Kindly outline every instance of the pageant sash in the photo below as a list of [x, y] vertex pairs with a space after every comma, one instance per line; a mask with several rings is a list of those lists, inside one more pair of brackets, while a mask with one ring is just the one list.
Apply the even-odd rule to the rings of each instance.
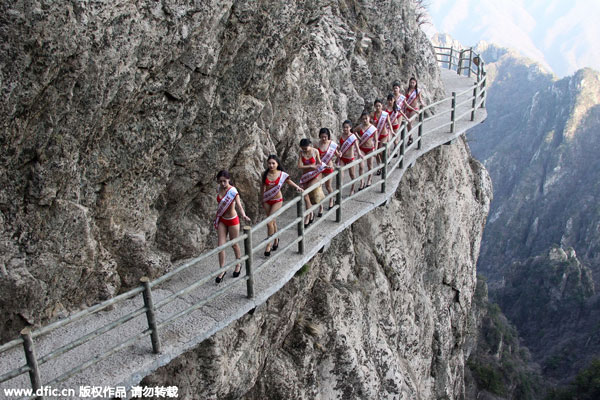
[[304, 185], [305, 184], [313, 179], [323, 171], [327, 166], [327, 165], [322, 162], [321, 163], [317, 169], [304, 174], [300, 179], [300, 183]]
[[327, 151], [323, 156], [321, 160], [324, 164], [328, 165], [331, 160], [333, 157], [338, 146], [337, 144], [332, 141], [331, 141], [329, 145], [329, 147]]
[[416, 98], [418, 96], [420, 92], [416, 89], [408, 96], [408, 99], [406, 100], [408, 104], [409, 105], [414, 108], [412, 105], [412, 104]]
[[406, 98], [404, 95], [400, 94], [398, 98], [397, 100], [396, 98], [395, 104], [394, 111], [391, 118], [392, 123], [400, 116], [406, 118], [408, 117], [405, 115], [406, 107]]
[[238, 192], [236, 188], [232, 186], [227, 192], [225, 196], [220, 201], [217, 209], [216, 216], [214, 223], [215, 230], [216, 228], [217, 230], [220, 219], [225, 212], [233, 202], [238, 194]]
[[266, 202], [274, 198], [276, 195], [281, 189], [286, 180], [289, 176], [287, 173], [282, 171], [277, 184], [265, 192], [263, 194], [263, 202]]
[[388, 119], [388, 115], [390, 115], [384, 110], [382, 110], [381, 115], [380, 115], [377, 127], [377, 131], [380, 133], [385, 129], [385, 125]]
[[377, 130], [377, 129], [375, 126], [371, 125], [367, 130], [367, 131], [362, 134], [359, 144], [359, 148], [361, 146], [369, 140]]
[[350, 149], [350, 148], [357, 139], [357, 137], [353, 134], [352, 133], [341, 146], [340, 153], [343, 156], [346, 152], [346, 151]]

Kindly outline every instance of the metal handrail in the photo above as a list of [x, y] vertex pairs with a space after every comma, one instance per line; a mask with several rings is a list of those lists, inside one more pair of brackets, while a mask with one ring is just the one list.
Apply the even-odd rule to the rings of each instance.
[[[149, 328], [103, 352], [52, 380], [49, 384], [62, 382], [82, 370], [106, 358], [144, 336], [151, 336], [154, 353], [159, 351], [158, 331], [173, 321], [195, 310], [215, 298], [227, 292], [230, 287], [237, 285], [240, 281], [231, 281], [187, 308], [168, 317], [160, 323], [155, 323], [154, 311], [190, 292], [236, 264], [245, 263], [248, 297], [253, 298], [253, 275], [272, 263], [296, 244], [302, 253], [304, 237], [335, 212], [338, 223], [343, 204], [362, 193], [357, 192], [343, 199], [341, 195], [343, 189], [382, 170], [382, 180], [365, 189], [372, 190], [381, 182], [383, 192], [386, 180], [396, 168], [402, 166], [406, 150], [416, 145], [420, 149], [424, 124], [435, 117], [424, 117], [425, 111], [451, 100], [451, 109], [437, 112], [436, 117], [450, 112], [450, 121], [431, 127], [430, 131], [438, 130], [448, 125], [453, 133], [456, 121], [471, 112], [471, 120], [477, 108], [484, 107], [487, 94], [486, 86], [487, 80], [483, 61], [480, 55], [473, 52], [472, 48], [459, 50], [451, 48], [436, 47], [436, 60], [442, 65], [447, 64], [449, 69], [455, 69], [459, 75], [467, 68], [469, 77], [474, 72], [478, 78], [473, 87], [425, 106], [409, 120], [414, 121], [411, 131], [407, 132], [406, 120], [402, 122], [401, 128], [391, 135], [386, 145], [342, 167], [304, 190], [308, 194], [328, 180], [335, 180], [337, 187], [318, 204], [304, 211], [303, 195], [298, 195], [273, 214], [252, 227], [244, 228], [244, 234], [204, 253], [156, 279], [145, 283], [122, 294], [31, 332], [27, 329], [22, 331], [22, 336], [0, 346], [0, 354], [24, 344], [27, 354], [33, 354], [32, 339], [48, 333], [138, 295], [144, 294], [144, 306], [64, 345], [35, 360], [12, 370], [0, 376], [0, 383], [30, 372], [33, 390], [40, 386], [38, 365], [54, 359], [71, 350], [145, 313], [148, 317]], [[226, 265], [153, 304], [150, 290], [204, 260], [240, 242], [244, 242], [244, 254]], [[281, 251], [257, 267], [253, 267], [253, 253], [298, 225], [298, 237], [282, 247]], [[273, 235], [252, 247], [252, 235], [295, 205], [298, 211], [297, 217]], [[344, 183], [341, 174], [359, 164], [381, 154], [387, 163], [379, 165]], [[306, 229], [302, 227], [304, 218], [332, 198], [336, 198], [336, 205], [324, 213], [324, 217]], [[469, 102], [473, 102], [469, 110], [456, 118], [456, 108]], [[411, 146], [407, 146], [405, 138], [414, 134], [416, 139]], [[455, 99], [466, 95], [467, 99], [458, 103]], [[469, 66], [462, 66], [463, 62], [468, 62]], [[392, 144], [399, 138], [398, 144]], [[398, 160], [393, 159], [397, 154]]]

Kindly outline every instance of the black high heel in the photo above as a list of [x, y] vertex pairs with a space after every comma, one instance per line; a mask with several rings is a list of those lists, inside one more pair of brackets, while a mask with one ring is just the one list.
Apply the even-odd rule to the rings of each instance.
[[270, 250], [275, 251], [278, 249], [279, 242], [279, 239], [275, 239], [273, 246], [272, 244], [272, 249]]
[[241, 272], [241, 265], [238, 267], [240, 267], [239, 270], [234, 270], [233, 274], [232, 274], [234, 278], [239, 277]]
[[224, 278], [226, 274], [226, 272], [224, 272], [221, 276], [217, 276], [215, 279], [216, 284], [219, 284]]
[[311, 214], [311, 217], [309, 221], [309, 225], [313, 223], [314, 219], [314, 214]]
[[265, 257], [269, 257], [271, 253], [271, 250], [267, 251], [266, 248], [264, 254]]

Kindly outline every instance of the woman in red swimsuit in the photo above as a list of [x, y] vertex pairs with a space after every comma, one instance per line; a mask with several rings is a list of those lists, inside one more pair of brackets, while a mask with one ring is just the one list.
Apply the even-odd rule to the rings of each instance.
[[[303, 175], [301, 178], [300, 183], [304, 189], [306, 189], [320, 180], [321, 174], [316, 172], [321, 164], [319, 152], [311, 146], [311, 142], [309, 139], [305, 138], [300, 141], [300, 150], [297, 167], [302, 171]], [[304, 196], [306, 208], [307, 210], [314, 204], [320, 203], [324, 197], [323, 191], [319, 185], [317, 188]], [[305, 219], [305, 226], [307, 226], [314, 221], [314, 213], [311, 212]]]
[[[286, 183], [296, 189], [297, 191], [302, 192], [302, 189], [290, 179], [288, 174], [283, 171], [280, 161], [276, 155], [269, 155], [267, 161], [267, 167], [262, 176], [261, 194], [262, 204], [267, 217], [271, 215], [281, 208], [283, 204], [283, 197], [281, 191], [283, 184]], [[276, 251], [280, 242], [278, 238], [271, 244], [269, 241], [264, 253], [266, 257], [270, 256], [271, 250]], [[275, 234], [278, 229], [275, 218], [267, 224], [268, 234], [269, 237]]]
[[[373, 126], [370, 121], [370, 117], [369, 113], [365, 111], [361, 115], [360, 119], [361, 123], [353, 130], [357, 132], [361, 142], [359, 145], [360, 149], [365, 156], [377, 148], [378, 144], [377, 134], [374, 133], [366, 139], [365, 137]], [[373, 157], [367, 158], [367, 167], [369, 171], [373, 168]], [[371, 186], [373, 174], [370, 174], [367, 179], [366, 187]], [[359, 175], [363, 175], [363, 164], [362, 161], [359, 165]], [[365, 185], [363, 181], [361, 180], [359, 191], [364, 189]]]
[[[321, 160], [327, 154], [332, 144], [331, 136], [329, 128], [321, 128], [319, 132], [319, 138], [320, 140], [317, 149], [319, 153]], [[322, 173], [326, 176], [334, 172], [333, 158], [332, 156], [327, 164], [327, 168], [324, 169]], [[333, 192], [332, 181], [331, 179], [327, 181], [324, 183], [329, 195]], [[329, 201], [329, 210], [333, 207], [334, 200], [332, 197]], [[336, 148], [332, 154], [335, 156], [339, 156], [339, 153]], [[318, 217], [320, 217], [322, 213], [318, 213]]]
[[[340, 138], [340, 146], [338, 160], [338, 164], [348, 165], [354, 161], [355, 150], [358, 156], [363, 160], [364, 156], [360, 150], [358, 145], [359, 141], [352, 131], [352, 122], [349, 120], [345, 120], [342, 125], [342, 134]], [[355, 180], [355, 169], [353, 165], [348, 170], [351, 180]], [[352, 183], [350, 194], [350, 196], [354, 194], [355, 190], [354, 187], [354, 183]], [[349, 144], [344, 144], [348, 141]]]
[[[392, 128], [392, 123], [390, 118], [392, 115], [392, 111], [390, 111], [390, 106], [389, 99], [391, 95], [392, 101], [392, 107], [393, 105], [393, 95], [389, 94], [388, 97], [387, 106], [385, 110], [386, 114], [386, 120], [379, 134], [378, 139], [378, 148], [384, 147], [389, 140], [390, 135], [393, 133]], [[377, 123], [373, 119], [373, 124], [379, 128], [378, 122], [381, 117], [383, 108], [383, 104], [378, 100], [376, 100], [375, 105], [375, 111], [372, 115], [377, 115]], [[380, 163], [382, 162], [383, 158], [382, 154], [377, 155], [377, 162]], [[382, 171], [378, 170], [376, 175], [381, 175]]]
[[[392, 126], [391, 131], [391, 135], [395, 136], [394, 145], [397, 145], [399, 141], [398, 129], [400, 128], [403, 116], [405, 116], [401, 110], [395, 110], [395, 104], [396, 100], [394, 94], [390, 93], [387, 97], [386, 111], [389, 115], [391, 124]], [[391, 140], [391, 138], [389, 138], [383, 142]], [[398, 153], [394, 156], [398, 158]], [[394, 116], [394, 120], [390, 119]]]
[[383, 105], [381, 100], [377, 99], [374, 102], [374, 111], [372, 115], [371, 116], [371, 120], [373, 124], [373, 125], [377, 126], [383, 109]]
[[[226, 244], [228, 234], [230, 240], [239, 236], [240, 225], [239, 218], [236, 212], [236, 205], [239, 210], [242, 218], [247, 221], [251, 220], [245, 213], [236, 189], [232, 185], [233, 181], [228, 171], [222, 170], [217, 173], [218, 190], [217, 191], [217, 201], [220, 207], [217, 211], [217, 217], [215, 221], [218, 234], [218, 246]], [[225, 265], [225, 252], [221, 251], [218, 255], [219, 260], [219, 264], [221, 268]], [[232, 246], [237, 259], [241, 258], [241, 252], [237, 243]], [[241, 265], [237, 264], [233, 274], [234, 277], [239, 277]], [[215, 278], [217, 284], [222, 281], [226, 272], [225, 272]], [[223, 200], [228, 203], [222, 203]]]
[[[408, 145], [412, 144], [412, 136], [410, 133], [412, 126], [409, 119], [407, 114], [409, 109], [411, 109], [410, 105], [407, 103], [406, 98], [401, 88], [400, 82], [397, 81], [393, 83], [393, 94], [395, 100], [394, 109], [402, 113], [402, 115], [406, 118], [407, 122], [407, 131], [409, 132], [408, 139]], [[400, 137], [398, 134], [395, 141], [395, 145], [399, 145], [398, 144]]]
[[[412, 123], [411, 119], [419, 110], [419, 106], [423, 107], [423, 103], [421, 97], [421, 93], [418, 87], [417, 81], [415, 77], [410, 77], [408, 87], [405, 94], [406, 99], [407, 107], [406, 113], [408, 118], [408, 124], [407, 129], [410, 131], [412, 128]], [[412, 144], [412, 137], [410, 141]]]

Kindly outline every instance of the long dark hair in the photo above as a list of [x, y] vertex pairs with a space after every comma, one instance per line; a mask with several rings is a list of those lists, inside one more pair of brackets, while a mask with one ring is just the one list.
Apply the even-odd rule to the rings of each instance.
[[409, 79], [409, 83], [405, 93], [406, 96], [408, 96], [410, 89], [410, 81], [413, 80], [415, 81], [415, 89], [417, 93], [419, 93], [418, 86], [418, 82], [417, 80], [414, 76]]
[[233, 187], [233, 179], [230, 174], [227, 170], [220, 170], [217, 174], [215, 180], [216, 178], [217, 182], [220, 177], [224, 177], [229, 180], [231, 186], [232, 185]]
[[329, 129], [324, 127], [320, 129], [318, 137], [319, 137], [319, 139], [322, 134], [326, 134], [328, 138], [328, 140], [331, 140], [331, 134]]
[[[284, 171], [281, 165], [281, 163], [277, 156], [274, 154], [268, 155], [267, 162], [272, 159], [276, 161], [277, 163], [277, 170], [282, 171]], [[262, 177], [262, 182], [264, 183], [265, 179], [266, 180], [268, 172], [269, 172], [269, 168], [267, 167], [265, 171], [263, 172]]]

